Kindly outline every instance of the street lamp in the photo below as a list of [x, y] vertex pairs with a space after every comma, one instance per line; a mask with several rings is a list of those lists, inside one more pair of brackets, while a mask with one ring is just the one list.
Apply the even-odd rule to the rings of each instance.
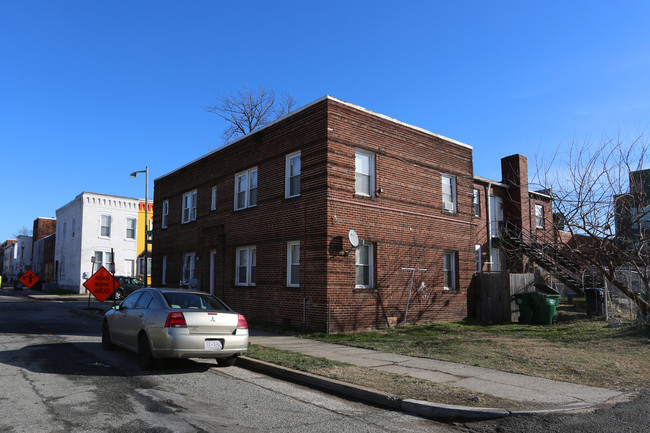
[[148, 166], [146, 166], [145, 170], [135, 171], [130, 174], [131, 177], [136, 178], [138, 173], [145, 173], [145, 213], [144, 236], [144, 281], [145, 287], [148, 287], [148, 223], [149, 225], [148, 216]]

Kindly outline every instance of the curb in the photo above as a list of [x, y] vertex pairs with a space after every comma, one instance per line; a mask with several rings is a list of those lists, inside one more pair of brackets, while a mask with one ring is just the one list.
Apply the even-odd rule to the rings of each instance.
[[[510, 416], [520, 416], [540, 414], [545, 414], [584, 409], [596, 406], [596, 403], [576, 403], [560, 407], [537, 409], [538, 408], [520, 409], [486, 408], [450, 405], [412, 399], [404, 399], [372, 389], [284, 367], [245, 356], [241, 356], [237, 358], [236, 366], [300, 384], [307, 385], [327, 392], [388, 409], [410, 413], [427, 418], [443, 420], [460, 420], [464, 419], [473, 421], [494, 419]], [[82, 309], [75, 309], [79, 314], [102, 320], [104, 314], [98, 314]], [[24, 292], [20, 294], [35, 299], [40, 297]], [[55, 295], [56, 298], [63, 298]]]
[[244, 356], [237, 358], [236, 366], [250, 370], [267, 374], [297, 383], [304, 384], [339, 395], [363, 401], [370, 404], [398, 411], [408, 412], [424, 417], [438, 419], [461, 419], [484, 420], [510, 416], [511, 412], [505, 409], [493, 408], [480, 408], [461, 406], [447, 405], [411, 399], [404, 399], [371, 389], [295, 370]]

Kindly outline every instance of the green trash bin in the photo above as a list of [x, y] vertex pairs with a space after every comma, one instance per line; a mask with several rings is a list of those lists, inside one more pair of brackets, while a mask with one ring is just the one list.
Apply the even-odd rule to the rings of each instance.
[[556, 295], [541, 293], [531, 293], [530, 295], [533, 305], [533, 311], [532, 324], [547, 325], [554, 323], [554, 319], [556, 315], [556, 310], [560, 296]]
[[532, 301], [530, 297], [531, 293], [519, 293], [514, 295], [515, 301], [519, 307], [519, 313], [520, 311], [519, 319], [519, 323], [528, 324], [532, 323], [533, 311], [533, 305]]

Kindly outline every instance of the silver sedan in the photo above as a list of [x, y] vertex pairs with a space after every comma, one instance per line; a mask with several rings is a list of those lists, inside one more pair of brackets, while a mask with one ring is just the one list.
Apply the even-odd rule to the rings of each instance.
[[244, 354], [248, 348], [248, 326], [244, 316], [233, 311], [217, 298], [206, 293], [176, 289], [166, 289], [149, 288], [136, 291], [105, 314], [102, 326], [102, 345], [105, 350], [111, 350], [117, 345], [136, 352], [141, 369], [152, 369], [156, 359], [165, 358], [215, 358], [219, 366], [225, 367], [233, 365], [237, 356]]

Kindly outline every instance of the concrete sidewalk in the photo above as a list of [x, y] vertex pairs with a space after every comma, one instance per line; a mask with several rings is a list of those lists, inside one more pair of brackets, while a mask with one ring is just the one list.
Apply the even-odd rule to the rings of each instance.
[[[432, 418], [456, 418], [485, 419], [514, 415], [572, 410], [591, 407], [623, 395], [618, 391], [569, 383], [455, 363], [401, 355], [322, 342], [250, 329], [250, 343], [346, 363], [358, 366], [445, 384], [475, 392], [520, 402], [527, 409], [497, 408], [482, 408], [446, 405], [423, 401], [402, 399], [377, 391], [306, 373], [300, 372], [246, 357], [239, 358], [236, 366], [271, 374], [311, 386], [397, 410], [401, 410]], [[10, 293], [44, 301], [76, 301], [87, 299], [88, 295], [74, 296], [49, 295], [34, 291], [24, 290]], [[101, 310], [109, 310], [111, 303], [97, 304]]]
[[[520, 410], [510, 410], [506, 408], [486, 409], [494, 412], [494, 416], [578, 409], [593, 406], [622, 395], [619, 391], [586, 386], [518, 374], [508, 373], [490, 369], [424, 358], [419, 358], [315, 341], [301, 338], [281, 335], [251, 329], [250, 343], [314, 356], [397, 374], [406, 375], [498, 397], [522, 402], [528, 409]], [[430, 404], [435, 408], [447, 408], [461, 416], [476, 418], [486, 414], [486, 410]]]

